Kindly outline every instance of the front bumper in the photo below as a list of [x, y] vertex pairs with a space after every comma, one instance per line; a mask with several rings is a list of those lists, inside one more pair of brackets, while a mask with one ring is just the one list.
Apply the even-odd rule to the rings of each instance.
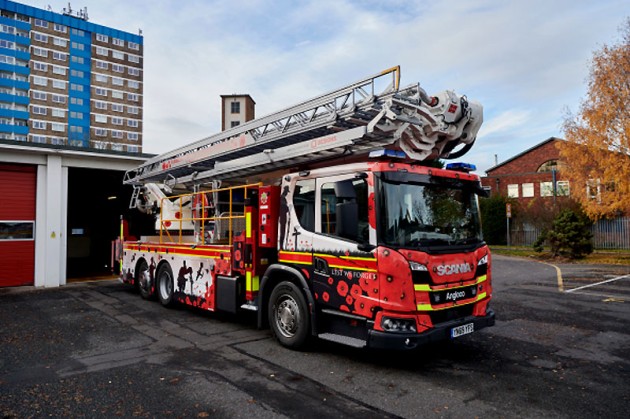
[[368, 336], [367, 347], [377, 349], [402, 350], [414, 349], [428, 343], [451, 339], [451, 329], [465, 324], [473, 323], [475, 332], [483, 328], [495, 325], [495, 314], [492, 309], [488, 309], [485, 316], [481, 317], [473, 316], [468, 316], [462, 319], [441, 323], [432, 329], [420, 334], [414, 333], [395, 333], [372, 330], [368, 331]]

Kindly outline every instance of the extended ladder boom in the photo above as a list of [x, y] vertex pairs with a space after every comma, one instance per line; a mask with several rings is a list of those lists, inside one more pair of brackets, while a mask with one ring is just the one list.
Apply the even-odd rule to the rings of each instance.
[[[270, 115], [249, 122], [153, 158], [137, 168], [126, 173], [124, 183], [138, 186], [146, 183], [163, 182], [189, 185], [206, 183], [212, 180], [237, 178], [300, 163], [322, 160], [347, 153], [361, 153], [385, 146], [399, 147], [412, 159], [421, 161], [432, 158], [458, 157], [467, 151], [474, 141], [482, 121], [482, 109], [480, 105], [450, 91], [446, 91], [430, 98], [418, 84], [400, 89], [400, 67], [394, 67], [376, 75]], [[458, 145], [464, 145], [459, 151], [453, 152]], [[378, 88], [387, 82], [383, 89]]]

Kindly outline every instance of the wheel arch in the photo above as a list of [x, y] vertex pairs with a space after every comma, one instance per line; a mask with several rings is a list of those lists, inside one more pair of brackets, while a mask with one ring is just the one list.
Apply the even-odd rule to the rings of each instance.
[[259, 303], [258, 308], [258, 328], [264, 328], [269, 327], [268, 320], [268, 305], [270, 296], [275, 286], [281, 282], [288, 281], [293, 283], [300, 288], [307, 302], [311, 321], [311, 334], [316, 336], [316, 319], [315, 302], [311, 291], [307, 281], [303, 274], [295, 268], [280, 264], [272, 264], [267, 269], [261, 280], [258, 298]]

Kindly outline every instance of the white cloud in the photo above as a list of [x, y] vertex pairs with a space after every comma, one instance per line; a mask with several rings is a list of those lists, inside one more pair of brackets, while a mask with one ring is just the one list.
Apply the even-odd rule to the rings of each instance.
[[[498, 0], [423, 2], [364, 0], [313, 0], [309, 1], [235, 0], [230, 1], [186, 0], [112, 0], [106, 1], [84, 0], [92, 22], [134, 33], [141, 27], [144, 38], [144, 151], [164, 152], [215, 133], [220, 129], [220, 94], [249, 93], [256, 99], [258, 117], [276, 111], [398, 64], [402, 65], [403, 84], [420, 82], [430, 92], [453, 89], [483, 103], [485, 122], [476, 145], [467, 156], [483, 170], [493, 165], [495, 153], [504, 160], [552, 136], [561, 136], [560, 127], [563, 107], [577, 108], [585, 89], [588, 61], [592, 51], [616, 38], [618, 26], [628, 14], [627, 2], [619, 0], [590, 1], [586, 0], [520, 0], [507, 2]], [[27, 4], [45, 9], [49, 3], [56, 12], [67, 6], [66, 0], [23, 0]]]

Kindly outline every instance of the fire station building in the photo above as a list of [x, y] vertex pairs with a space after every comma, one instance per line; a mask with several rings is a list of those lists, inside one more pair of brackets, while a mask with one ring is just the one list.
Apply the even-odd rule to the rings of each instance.
[[27, 285], [42, 287], [53, 287], [64, 285], [68, 279], [111, 275], [111, 242], [119, 234], [120, 216], [133, 217], [133, 212], [128, 210], [132, 187], [122, 185], [124, 172], [141, 164], [148, 156], [130, 153], [61, 146], [27, 144], [0, 140], [0, 287]]

